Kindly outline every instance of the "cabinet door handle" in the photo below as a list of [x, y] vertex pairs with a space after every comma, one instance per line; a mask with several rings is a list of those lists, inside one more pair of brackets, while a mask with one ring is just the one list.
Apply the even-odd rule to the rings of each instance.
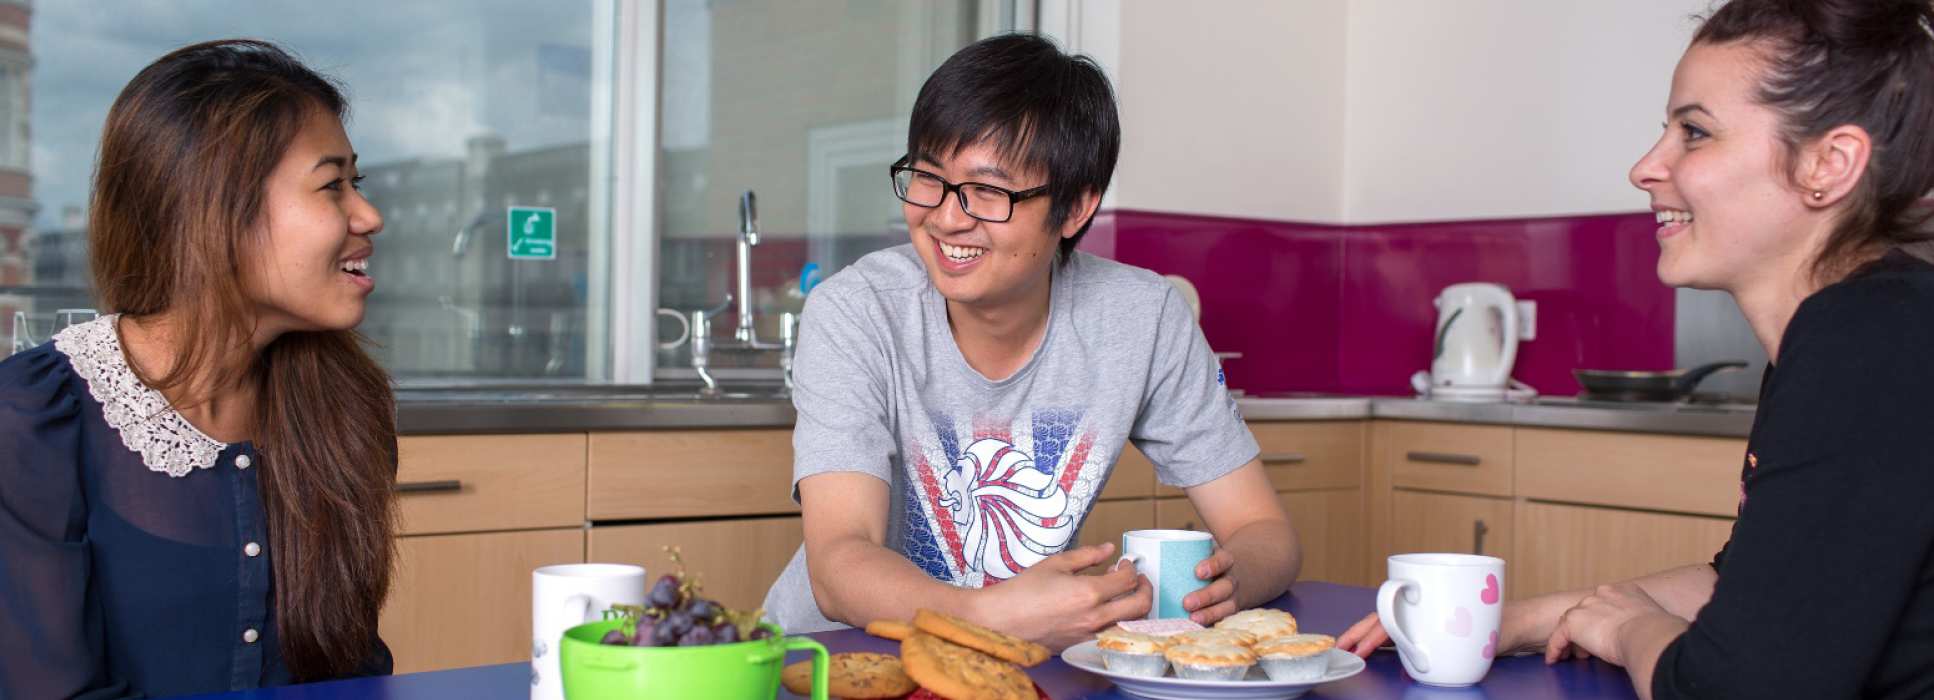
[[1474, 521], [1473, 537], [1474, 541], [1474, 554], [1483, 555], [1485, 539], [1488, 532], [1488, 527], [1482, 519], [1478, 519]]
[[438, 481], [401, 482], [395, 484], [394, 491], [398, 494], [446, 493], [462, 491], [462, 482], [458, 480], [440, 480]]
[[1307, 457], [1301, 453], [1287, 452], [1285, 453], [1264, 453], [1259, 456], [1258, 460], [1264, 464], [1274, 464], [1291, 465], [1303, 463], [1307, 461]]
[[1409, 461], [1429, 463], [1470, 466], [1477, 466], [1481, 464], [1481, 460], [1478, 456], [1453, 453], [1418, 451], [1410, 451], [1405, 455]]

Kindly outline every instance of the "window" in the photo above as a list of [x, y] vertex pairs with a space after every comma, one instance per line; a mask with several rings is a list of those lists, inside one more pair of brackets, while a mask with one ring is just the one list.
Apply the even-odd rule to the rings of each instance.
[[[555, 382], [640, 382], [691, 375], [688, 345], [653, 351], [654, 311], [720, 308], [734, 283], [738, 196], [756, 190], [762, 240], [752, 253], [751, 296], [761, 340], [778, 338], [778, 313], [800, 307], [802, 287], [906, 236], [884, 170], [901, 153], [910, 104], [927, 74], [954, 51], [979, 37], [1012, 29], [1033, 4], [1025, 0], [866, 0], [802, 3], [779, 0], [479, 0], [457, 4], [354, 0], [317, 5], [208, 0], [186, 10], [175, 0], [123, 0], [105, 13], [95, 3], [0, 1], [0, 328], [18, 349], [45, 341], [65, 309], [90, 307], [84, 210], [99, 132], [111, 101], [136, 71], [174, 47], [215, 38], [247, 36], [273, 40], [344, 84], [352, 105], [348, 132], [360, 155], [367, 194], [387, 218], [369, 269], [378, 286], [361, 330], [377, 343], [376, 355], [404, 385]], [[555, 257], [512, 259], [512, 207], [554, 209]], [[711, 360], [723, 375], [776, 376], [777, 355], [731, 349], [736, 313], [726, 310], [713, 324], [722, 347]], [[658, 336], [675, 340], [678, 328], [660, 324]]]
[[[378, 285], [362, 330], [377, 342], [377, 357], [403, 382], [598, 380], [609, 372], [586, 348], [602, 345], [604, 269], [594, 270], [594, 254], [611, 234], [601, 209], [610, 201], [592, 171], [606, 155], [604, 134], [594, 133], [594, 104], [609, 105], [608, 86], [593, 75], [608, 75], [615, 0], [483, 0], [458, 4], [355, 0], [309, 5], [228, 0], [197, 3], [191, 12], [172, 0], [117, 1], [111, 13], [94, 3], [0, 3], [0, 128], [29, 116], [38, 129], [0, 129], [0, 166], [11, 149], [33, 152], [30, 192], [17, 193], [32, 214], [31, 231], [0, 239], [0, 312], [27, 311], [29, 340], [45, 341], [45, 321], [55, 309], [88, 305], [84, 208], [99, 132], [112, 99], [140, 68], [177, 46], [222, 37], [255, 37], [274, 41], [343, 84], [352, 105], [348, 133], [359, 154], [368, 195], [387, 217], [370, 270]], [[555, 259], [512, 260], [508, 254], [507, 207], [536, 206], [555, 208]], [[7, 54], [10, 31], [26, 39], [19, 56], [35, 73], [31, 84]], [[9, 182], [0, 168], [0, 233], [5, 231]], [[592, 192], [585, 198], [538, 201], [540, 192]], [[32, 84], [31, 101], [13, 89]], [[6, 313], [0, 324], [11, 332], [14, 314]], [[31, 146], [8, 140], [32, 134]]]
[[[911, 104], [926, 76], [952, 53], [980, 37], [1015, 28], [1013, 1], [937, 0], [898, 2], [804, 3], [768, 0], [722, 3], [703, 0], [667, 0], [664, 16], [658, 185], [658, 306], [686, 314], [698, 309], [721, 309], [712, 326], [718, 341], [708, 360], [718, 374], [773, 375], [777, 354], [734, 350], [737, 305], [726, 307], [727, 294], [736, 294], [736, 249], [740, 231], [739, 196], [748, 189], [757, 193], [758, 244], [753, 248], [749, 283], [756, 336], [766, 343], [780, 338], [779, 314], [801, 309], [803, 289], [867, 253], [906, 241], [900, 207], [889, 186], [887, 167], [903, 153]], [[654, 362], [660, 379], [692, 377], [689, 344], [659, 350]], [[676, 340], [682, 329], [667, 317], [658, 336]]]

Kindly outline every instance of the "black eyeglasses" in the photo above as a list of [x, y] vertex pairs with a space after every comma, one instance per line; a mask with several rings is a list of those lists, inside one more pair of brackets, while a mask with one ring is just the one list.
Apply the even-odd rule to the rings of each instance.
[[1010, 220], [1016, 203], [1047, 193], [1048, 186], [1044, 185], [1018, 192], [994, 185], [974, 182], [952, 183], [933, 173], [910, 167], [910, 157], [902, 157], [890, 167], [895, 194], [901, 200], [920, 207], [933, 208], [940, 206], [951, 192], [959, 192], [958, 200], [964, 212], [975, 219], [992, 223], [1003, 223]]

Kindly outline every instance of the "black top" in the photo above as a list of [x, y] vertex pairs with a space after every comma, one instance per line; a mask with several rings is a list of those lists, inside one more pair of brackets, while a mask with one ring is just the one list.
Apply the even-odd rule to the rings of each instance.
[[1855, 276], [1808, 297], [1796, 311], [1766, 377], [1743, 468], [1740, 508], [1731, 538], [1712, 563], [1719, 576], [1712, 596], [1685, 633], [1663, 650], [1652, 683], [1654, 698], [1924, 698], [1934, 692], [1934, 432], [1934, 265], [1896, 251]]
[[[272, 555], [257, 478], [264, 460], [249, 443], [226, 445], [202, 435], [127, 371], [111, 316], [64, 330], [55, 342], [0, 360], [0, 700], [83, 697], [92, 699], [191, 694], [290, 684], [279, 646], [273, 612]], [[380, 642], [365, 665], [369, 673], [389, 673], [392, 663]]]

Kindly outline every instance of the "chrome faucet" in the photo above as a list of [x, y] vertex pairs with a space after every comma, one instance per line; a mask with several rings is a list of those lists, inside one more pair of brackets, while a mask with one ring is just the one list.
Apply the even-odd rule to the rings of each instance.
[[[718, 384], [709, 369], [709, 354], [715, 350], [748, 351], [781, 351], [780, 363], [784, 379], [785, 391], [789, 394], [793, 388], [792, 371], [799, 318], [797, 314], [789, 312], [781, 314], [780, 343], [763, 341], [758, 337], [751, 285], [752, 249], [759, 242], [755, 192], [748, 190], [742, 194], [739, 203], [740, 223], [737, 242], [734, 292], [727, 294], [723, 304], [713, 309], [690, 311], [690, 332], [691, 366], [705, 386], [702, 392], [706, 395], [718, 395]], [[710, 318], [732, 306], [736, 300], [738, 314], [733, 343], [717, 344], [710, 336]]]
[[752, 247], [759, 244], [759, 235], [757, 229], [756, 194], [749, 189], [741, 195], [739, 203], [740, 228], [736, 251], [737, 270], [735, 287], [738, 304], [738, 319], [734, 337], [743, 347], [750, 349], [781, 349], [781, 345], [760, 341], [757, 334], [751, 288]]

